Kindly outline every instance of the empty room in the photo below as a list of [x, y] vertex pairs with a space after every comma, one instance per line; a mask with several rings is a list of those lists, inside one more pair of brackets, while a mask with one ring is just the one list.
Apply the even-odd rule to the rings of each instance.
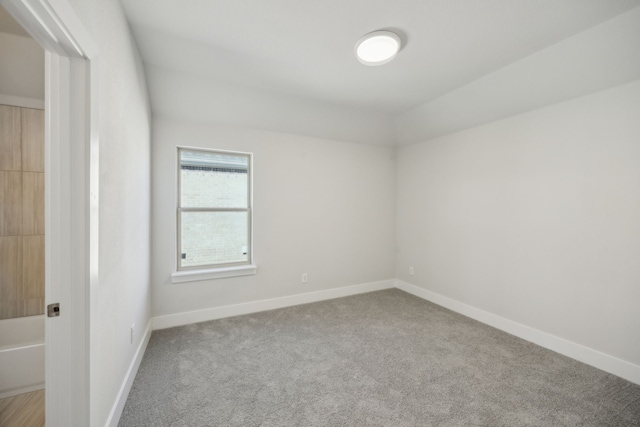
[[[40, 384], [1, 392], [0, 425], [20, 418], [15, 401], [28, 390], [43, 389], [46, 425], [64, 427], [205, 426], [640, 426], [640, 0], [341, 0], [207, 1], [185, 0], [0, 0], [7, 12], [44, 51], [44, 260], [44, 377]], [[0, 93], [0, 105], [23, 102], [27, 95]], [[0, 231], [8, 229], [10, 210], [1, 198]], [[5, 129], [0, 131], [2, 158], [14, 147]], [[0, 198], [14, 193], [0, 181]], [[0, 285], [11, 286], [3, 270]]]

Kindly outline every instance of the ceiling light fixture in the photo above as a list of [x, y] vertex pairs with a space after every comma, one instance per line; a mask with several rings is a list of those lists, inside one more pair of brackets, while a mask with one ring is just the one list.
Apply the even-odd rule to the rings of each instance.
[[375, 31], [364, 36], [358, 41], [355, 48], [356, 55], [360, 63], [369, 66], [375, 66], [382, 65], [389, 62], [395, 57], [401, 46], [401, 42], [398, 35], [389, 31]]

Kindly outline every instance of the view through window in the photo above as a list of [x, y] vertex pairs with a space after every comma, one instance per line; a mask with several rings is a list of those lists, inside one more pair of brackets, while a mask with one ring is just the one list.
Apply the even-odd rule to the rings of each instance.
[[178, 148], [179, 165], [178, 190], [178, 270], [218, 267], [251, 263], [251, 154], [243, 153]]

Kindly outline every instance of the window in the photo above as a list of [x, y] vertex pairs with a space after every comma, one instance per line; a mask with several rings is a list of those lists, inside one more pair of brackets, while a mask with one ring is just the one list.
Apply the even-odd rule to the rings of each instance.
[[[174, 282], [249, 274], [255, 274], [255, 266], [251, 266], [252, 260], [252, 206], [251, 175], [252, 155], [247, 153], [206, 150], [178, 147], [178, 153], [177, 262], [178, 272], [173, 275]], [[209, 275], [202, 276], [202, 271]]]

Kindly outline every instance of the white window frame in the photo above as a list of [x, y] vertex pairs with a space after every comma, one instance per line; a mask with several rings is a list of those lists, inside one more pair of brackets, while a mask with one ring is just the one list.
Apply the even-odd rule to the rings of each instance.
[[[182, 146], [177, 146], [177, 161], [176, 224], [176, 270], [172, 275], [172, 283], [176, 283], [223, 278], [256, 274], [257, 267], [253, 263], [253, 153]], [[247, 174], [247, 208], [194, 207], [181, 207], [181, 186], [182, 165], [181, 154], [182, 150], [247, 157], [248, 161]], [[184, 267], [181, 264], [182, 257], [181, 220], [183, 212], [246, 212], [248, 224], [247, 249], [247, 261], [232, 263]]]

